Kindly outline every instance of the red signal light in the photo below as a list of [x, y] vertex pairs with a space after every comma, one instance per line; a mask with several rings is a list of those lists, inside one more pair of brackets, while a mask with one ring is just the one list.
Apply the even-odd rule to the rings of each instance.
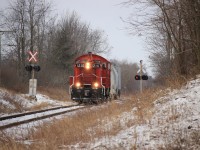
[[135, 80], [140, 80], [140, 76], [139, 75], [135, 75]]

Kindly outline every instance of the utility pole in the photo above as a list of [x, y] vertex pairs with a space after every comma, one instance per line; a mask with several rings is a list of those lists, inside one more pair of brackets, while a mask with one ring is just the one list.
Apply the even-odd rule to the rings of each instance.
[[2, 73], [2, 62], [1, 64], [2, 60], [2, 53], [1, 46], [2, 48], [1, 43], [1, 35], [5, 33], [11, 33], [16, 31], [4, 31], [0, 30], [0, 86], [1, 84], [1, 79], [2, 81], [1, 77], [2, 79], [1, 73], [2, 75], [1, 71]]

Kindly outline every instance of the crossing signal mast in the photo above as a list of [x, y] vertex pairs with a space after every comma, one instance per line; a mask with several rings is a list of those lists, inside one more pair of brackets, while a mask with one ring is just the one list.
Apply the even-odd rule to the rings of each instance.
[[32, 76], [32, 77], [29, 81], [29, 96], [31, 96], [35, 98], [36, 97], [37, 81], [34, 76], [35, 76], [35, 71], [38, 72], [41, 70], [40, 66], [35, 64], [38, 62], [38, 61], [36, 57], [38, 53], [36, 50], [34, 53], [31, 51], [28, 52], [29, 56], [28, 60], [30, 64], [25, 66], [26, 71], [31, 72]]
[[148, 80], [148, 76], [147, 75], [143, 75], [143, 69], [142, 62], [144, 61], [140, 60], [140, 70], [139, 68], [138, 73], [141, 73], [139, 75], [135, 75], [135, 80], [140, 80], [140, 91], [142, 94], [142, 80]]

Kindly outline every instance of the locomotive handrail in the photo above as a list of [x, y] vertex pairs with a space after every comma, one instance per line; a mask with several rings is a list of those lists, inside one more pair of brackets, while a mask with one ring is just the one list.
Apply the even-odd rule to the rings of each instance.
[[105, 87], [102, 83], [102, 78], [104, 77], [101, 77], [101, 86], [102, 86], [104, 90], [103, 93], [104, 91], [104, 97], [105, 95]]
[[102, 86], [104, 91], [103, 92], [105, 97], [105, 87], [102, 83], [102, 79], [107, 77], [100, 77], [94, 74], [92, 74], [96, 77], [101, 78], [101, 86]]
[[83, 77], [83, 73], [80, 74], [74, 77], [78, 77], [82, 75]]
[[73, 80], [72, 85], [70, 85], [69, 92], [69, 94], [71, 94], [71, 90], [73, 85], [74, 85], [74, 76], [72, 76]]
[[102, 79], [104, 78], [108, 78], [106, 77], [100, 77], [94, 74], [92, 74], [96, 77], [101, 78], [101, 86], [102, 86], [104, 90], [103, 93], [104, 91], [104, 97], [105, 95], [105, 87], [102, 83]]
[[69, 93], [70, 94], [71, 94], [71, 90], [73, 85], [74, 85], [74, 78], [77, 77], [81, 76], [82, 75], [83, 77], [83, 73], [80, 74], [76, 76], [72, 76], [73, 80], [73, 82], [71, 86], [70, 84]]
[[106, 77], [100, 77], [94, 74], [91, 75], [94, 75], [95, 77], [102, 78], [108, 78]]

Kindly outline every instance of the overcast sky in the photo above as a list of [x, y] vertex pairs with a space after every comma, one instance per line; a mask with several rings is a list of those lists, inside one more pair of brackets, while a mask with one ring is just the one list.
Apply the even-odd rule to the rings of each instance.
[[[123, 7], [120, 3], [127, 0], [45, 0], [48, 1], [52, 1], [54, 5], [53, 5], [56, 14], [57, 12], [60, 17], [64, 16], [68, 12], [76, 11], [83, 21], [90, 24], [91, 28], [96, 29], [104, 30], [106, 35], [107, 35], [109, 44], [113, 47], [109, 56], [105, 57], [109, 59], [127, 60], [130, 62], [135, 62], [139, 64], [139, 60], [143, 60], [144, 64], [149, 68], [148, 56], [149, 56], [148, 52], [145, 49], [146, 45], [144, 41], [145, 37], [137, 36], [130, 36], [126, 30], [125, 31], [126, 24], [121, 21], [120, 17], [125, 19], [129, 16], [131, 12], [131, 8]], [[0, 0], [0, 9], [4, 8], [8, 6], [8, 0]]]

